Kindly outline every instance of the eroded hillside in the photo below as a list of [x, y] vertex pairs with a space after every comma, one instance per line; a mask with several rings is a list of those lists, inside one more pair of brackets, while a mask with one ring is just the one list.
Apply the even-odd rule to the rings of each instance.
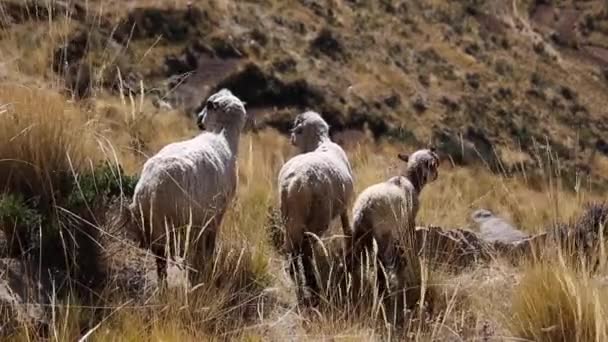
[[[36, 22], [56, 21], [57, 39], [51, 47], [49, 41], [36, 41], [50, 55], [55, 72], [64, 75], [76, 95], [84, 97], [99, 91], [139, 94], [142, 90], [160, 106], [181, 108], [192, 114], [211, 90], [227, 86], [247, 102], [249, 110], [257, 114], [259, 121], [285, 131], [294, 112], [308, 108], [323, 112], [335, 131], [368, 129], [377, 137], [390, 137], [416, 145], [435, 142], [457, 162], [468, 162], [477, 155], [472, 146], [496, 169], [510, 171], [542, 163], [537, 159], [549, 144], [564, 166], [563, 172], [572, 175], [589, 172], [605, 175], [607, 160], [608, 104], [608, 9], [603, 1], [500, 1], [492, 0], [446, 1], [368, 1], [310, 0], [290, 1], [120, 1], [55, 2], [49, 7], [31, 1], [10, 1], [3, 4], [4, 34], [37, 40]], [[32, 62], [22, 60], [25, 70], [32, 74]]]

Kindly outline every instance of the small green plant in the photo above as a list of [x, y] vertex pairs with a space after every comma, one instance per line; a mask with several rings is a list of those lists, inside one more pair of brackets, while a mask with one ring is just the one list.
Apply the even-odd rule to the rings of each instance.
[[137, 181], [137, 177], [125, 175], [123, 169], [119, 166], [112, 165], [108, 161], [96, 167], [90, 172], [85, 173], [76, 176], [72, 192], [67, 197], [66, 204], [66, 208], [80, 208], [84, 205], [90, 205], [99, 201], [106, 203], [116, 197], [125, 196], [129, 197], [133, 194]]
[[3, 227], [6, 225], [17, 225], [31, 227], [39, 224], [41, 217], [35, 210], [29, 207], [21, 195], [9, 194], [5, 194], [0, 197], [0, 223]]
[[4, 194], [0, 196], [0, 227], [3, 231], [7, 240], [10, 244], [9, 254], [21, 253], [30, 239], [30, 235], [40, 224], [42, 217], [38, 212], [27, 204], [22, 195], [16, 194]]

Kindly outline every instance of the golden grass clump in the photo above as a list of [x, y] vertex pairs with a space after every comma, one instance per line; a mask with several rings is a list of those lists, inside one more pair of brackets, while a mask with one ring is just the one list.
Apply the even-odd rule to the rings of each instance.
[[[207, 263], [202, 276], [205, 281], [192, 288], [187, 290], [179, 286], [170, 288], [145, 299], [148, 304], [119, 307], [125, 303], [130, 303], [125, 293], [110, 301], [117, 309], [116, 314], [108, 317], [103, 329], [95, 330], [94, 338], [102, 340], [112, 337], [158, 340], [173, 335], [170, 340], [175, 340], [180, 334], [189, 338], [208, 338], [212, 336], [238, 336], [250, 326], [256, 324], [257, 320], [266, 318], [270, 311], [266, 311], [266, 307], [271, 305], [272, 297], [267, 289], [270, 285], [270, 274], [266, 264], [260, 261], [260, 256], [248, 246], [244, 246], [242, 242], [221, 245], [215, 258]], [[133, 325], [150, 327], [148, 329], [133, 329]]]
[[11, 84], [0, 84], [0, 181], [0, 191], [23, 194], [25, 198], [36, 198], [41, 205], [50, 205], [56, 193], [69, 190], [62, 188], [69, 184], [68, 179], [92, 161], [100, 158], [95, 147], [95, 138], [92, 122], [87, 122], [82, 112], [76, 107], [66, 103], [66, 99], [54, 92], [44, 89], [28, 88], [24, 86]]
[[518, 337], [541, 342], [546, 341], [608, 341], [608, 289], [602, 286], [590, 274], [574, 270], [559, 262], [551, 263], [545, 263], [533, 264], [524, 272], [520, 284], [516, 287], [512, 304], [509, 324], [513, 334]]

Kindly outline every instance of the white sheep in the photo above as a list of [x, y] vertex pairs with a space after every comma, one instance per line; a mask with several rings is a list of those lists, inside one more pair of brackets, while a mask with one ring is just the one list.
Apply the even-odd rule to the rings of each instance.
[[524, 240], [531, 237], [523, 232], [504, 219], [495, 215], [493, 212], [487, 209], [477, 209], [471, 215], [471, 219], [478, 225], [480, 236], [484, 241], [492, 243], [496, 242], [507, 243], [513, 243]]
[[206, 131], [189, 140], [169, 144], [147, 160], [135, 189], [133, 200], [129, 207], [132, 219], [137, 219], [139, 226], [136, 233], [144, 247], [150, 248], [156, 257], [158, 277], [161, 282], [166, 278], [166, 261], [168, 256], [174, 256], [177, 252], [196, 270], [200, 271], [202, 262], [210, 262], [214, 252], [216, 236], [226, 209], [235, 194], [237, 183], [237, 159], [239, 138], [246, 121], [246, 112], [243, 103], [227, 89], [223, 89], [208, 98], [205, 106], [198, 116], [197, 121], [200, 127], [204, 126]]
[[353, 192], [353, 178], [351, 166], [345, 153], [340, 146], [331, 141], [329, 134], [329, 126], [319, 114], [310, 111], [301, 114], [296, 117], [291, 134], [291, 143], [298, 148], [301, 154], [295, 156], [285, 163], [280, 171], [278, 179], [280, 207], [281, 214], [286, 227], [283, 250], [291, 255], [292, 264], [301, 257], [304, 271], [304, 285], [312, 288], [315, 284], [311, 278], [313, 274], [312, 253], [313, 245], [309, 233], [320, 235], [326, 231], [334, 218], [340, 216], [344, 234], [348, 237], [352, 236], [348, 215], [348, 208], [352, 200]]
[[415, 234], [415, 222], [419, 206], [419, 195], [426, 184], [437, 179], [439, 159], [434, 148], [418, 150], [410, 156], [403, 154], [398, 154], [399, 158], [407, 163], [404, 174], [399, 176], [395, 176], [384, 182], [373, 185], [365, 189], [357, 198], [353, 207], [353, 253], [356, 258], [365, 247], [371, 249], [374, 238], [378, 246], [379, 258], [385, 267], [390, 267], [396, 261], [397, 255], [396, 248], [403, 238], [413, 239]]

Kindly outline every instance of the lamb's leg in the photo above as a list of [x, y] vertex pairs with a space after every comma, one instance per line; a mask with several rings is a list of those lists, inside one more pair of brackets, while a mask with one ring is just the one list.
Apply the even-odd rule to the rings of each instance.
[[344, 253], [345, 257], [350, 257], [353, 246], [353, 233], [350, 224], [347, 210], [345, 210], [340, 216], [341, 220], [342, 228], [344, 236]]
[[355, 267], [365, 260], [363, 253], [367, 252], [371, 256], [374, 237], [373, 235], [374, 229], [372, 223], [363, 216], [362, 216], [355, 219], [353, 223], [353, 230], [350, 254], [350, 257], [347, 256], [347, 266], [351, 272], [355, 271]]
[[221, 226], [225, 212], [226, 211], [222, 211], [214, 214], [213, 218], [211, 220], [208, 225], [204, 230], [202, 236], [202, 246], [203, 257], [207, 260], [212, 260], [215, 253], [217, 234]]
[[377, 271], [377, 279], [380, 293], [382, 294], [390, 289], [389, 278], [392, 271], [394, 270], [395, 262], [397, 255], [395, 243], [389, 233], [384, 235], [375, 237], [378, 245], [378, 255], [379, 263]]
[[203, 235], [203, 247], [206, 260], [212, 260], [215, 254], [217, 229], [215, 226], [213, 229], [208, 229]]

